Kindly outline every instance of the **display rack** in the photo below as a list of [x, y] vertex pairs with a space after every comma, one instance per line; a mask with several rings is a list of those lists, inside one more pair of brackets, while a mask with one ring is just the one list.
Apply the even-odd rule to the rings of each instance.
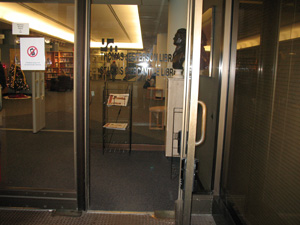
[[129, 154], [131, 153], [132, 135], [132, 84], [129, 84], [125, 89], [120, 89], [108, 88], [107, 82], [104, 87], [103, 94], [103, 117], [102, 121], [103, 121], [102, 127], [103, 131], [102, 139], [103, 155], [107, 151], [122, 151], [129, 150]]

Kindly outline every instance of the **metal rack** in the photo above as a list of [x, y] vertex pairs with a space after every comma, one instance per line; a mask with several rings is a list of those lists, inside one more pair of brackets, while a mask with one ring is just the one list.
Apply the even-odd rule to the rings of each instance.
[[[102, 141], [103, 155], [105, 151], [114, 152], [124, 152], [128, 150], [131, 155], [132, 137], [132, 86], [133, 85], [129, 84], [126, 89], [112, 89], [108, 87], [106, 83], [103, 92], [103, 110], [102, 127], [103, 131], [102, 136]], [[114, 94], [129, 94], [128, 102], [126, 106], [108, 106], [107, 104], [109, 95], [113, 93]], [[126, 123], [128, 124], [125, 130], [108, 129], [103, 126], [107, 123]]]

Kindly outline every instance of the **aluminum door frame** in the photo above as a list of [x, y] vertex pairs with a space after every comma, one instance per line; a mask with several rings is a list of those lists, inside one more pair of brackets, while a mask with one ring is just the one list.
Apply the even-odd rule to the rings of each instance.
[[88, 208], [89, 194], [89, 182], [88, 155], [89, 144], [88, 140], [89, 136], [88, 121], [89, 121], [88, 98], [89, 89], [87, 83], [88, 85], [89, 57], [89, 44], [90, 36], [89, 27], [90, 19], [89, 21], [91, 0], [75, 0], [75, 23], [74, 60], [75, 64], [74, 69], [74, 125], [75, 128], [74, 133], [75, 161], [76, 168], [75, 179], [77, 191], [77, 211], [84, 211]]
[[[84, 146], [76, 147], [77, 141], [76, 143], [75, 133], [80, 137], [84, 132], [80, 125], [74, 125], [74, 154], [75, 158], [74, 167], [74, 172], [75, 180], [77, 187], [76, 192], [72, 190], [42, 189], [24, 187], [20, 188], [12, 188], [4, 189], [0, 190], [0, 207], [22, 207], [28, 208], [28, 207], [40, 209], [55, 209], [76, 210], [81, 210], [85, 207], [85, 202], [80, 199], [85, 197], [82, 186], [85, 184], [84, 181], [85, 177], [81, 176], [84, 171], [78, 165], [82, 165], [82, 161], [81, 156], [84, 151]], [[86, 9], [81, 7], [80, 2], [85, 4], [86, 0], [74, 0], [75, 11], [76, 11], [75, 19], [80, 22], [81, 17], [80, 16], [84, 11]], [[80, 31], [85, 27], [81, 26], [81, 27], [74, 24], [76, 26], [75, 30], [79, 30], [75, 36], [75, 44], [77, 40], [81, 40]], [[81, 65], [80, 61], [74, 61], [74, 71]], [[1, 2], [8, 2], [13, 3], [26, 2], [21, 0], [17, 1], [2, 0]], [[74, 51], [80, 54], [82, 49], [81, 47], [77, 48]], [[76, 121], [75, 113], [78, 108], [74, 107], [74, 121]], [[37, 3], [45, 3], [41, 0], [39, 1], [31, 1]], [[72, 2], [74, 1], [64, 0], [59, 3], [68, 2]], [[75, 75], [78, 80], [81, 75], [77, 73], [76, 75]], [[74, 95], [74, 100], [78, 99]], [[76, 92], [76, 86], [74, 92]]]
[[201, 39], [202, 23], [203, 0], [188, 0], [187, 21], [187, 32], [185, 61], [184, 80], [184, 89], [183, 112], [182, 132], [181, 153], [181, 160], [185, 159], [186, 161], [184, 179], [184, 188], [183, 190], [179, 188], [178, 199], [182, 201], [183, 205], [179, 212], [180, 215], [176, 218], [180, 221], [175, 221], [179, 224], [187, 225], [190, 224], [191, 218], [191, 209], [194, 174], [194, 165], [196, 141], [196, 130], [198, 111], [198, 99], [200, 76]]
[[236, 53], [237, 33], [237, 15], [234, 11], [233, 7], [237, 7], [238, 5], [236, 0], [225, 0], [225, 10], [223, 42], [222, 59], [221, 73], [220, 94], [220, 98], [218, 126], [217, 146], [216, 159], [214, 185], [214, 191], [213, 189], [214, 196], [220, 196], [221, 175], [222, 171], [223, 153], [225, 147], [225, 143], [224, 142], [229, 140], [231, 136], [229, 130], [231, 127], [231, 119], [229, 122], [228, 119], [232, 117], [233, 97], [234, 88], [235, 72], [235, 57], [234, 53]]
[[[198, 110], [198, 97], [200, 80], [199, 78], [201, 37], [202, 23], [203, 0], [188, 0], [188, 7], [186, 52], [185, 68], [189, 68], [185, 70], [184, 92], [182, 134], [181, 153], [181, 159], [186, 157], [186, 168], [184, 184], [185, 191], [179, 188], [178, 199], [183, 201], [182, 209], [179, 210], [181, 214], [179, 217], [180, 221], [175, 221], [179, 224], [189, 225], [191, 221], [191, 209], [194, 174], [194, 164], [196, 141], [196, 129]], [[225, 136], [228, 96], [228, 91], [230, 75], [230, 58], [232, 42], [236, 42], [236, 39], [232, 40], [232, 33], [233, 13], [233, 0], [225, 0], [225, 12], [222, 57], [222, 61], [220, 64], [220, 91], [219, 112], [216, 161], [215, 167], [213, 196], [220, 196], [220, 183], [222, 164], [224, 138]]]

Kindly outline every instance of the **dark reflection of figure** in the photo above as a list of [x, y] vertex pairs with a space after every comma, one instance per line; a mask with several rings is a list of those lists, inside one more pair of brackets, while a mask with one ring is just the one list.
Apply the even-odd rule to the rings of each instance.
[[174, 69], [183, 69], [183, 67], [182, 65], [185, 59], [185, 52], [186, 34], [186, 29], [182, 28], [178, 30], [177, 31], [173, 39], [174, 41], [174, 45], [176, 45], [176, 48], [173, 54], [173, 61], [172, 59]]
[[208, 41], [206, 36], [204, 32], [202, 30], [201, 45], [201, 54], [200, 65], [200, 69], [203, 70], [208, 69], [209, 65], [209, 55], [205, 50], [204, 46], [206, 46]]

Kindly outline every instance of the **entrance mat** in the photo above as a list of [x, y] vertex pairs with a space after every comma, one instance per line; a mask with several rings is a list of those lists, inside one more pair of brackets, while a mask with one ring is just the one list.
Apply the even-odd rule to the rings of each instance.
[[0, 210], [0, 224], [3, 225], [11, 224], [42, 225], [87, 225], [91, 224], [104, 225], [171, 225], [175, 225], [175, 221], [171, 219], [158, 219], [149, 214], [137, 213], [132, 214], [116, 213], [82, 213], [81, 217], [66, 216], [62, 215], [58, 216], [53, 216], [54, 214], [48, 211], [16, 210]]
[[[58, 215], [50, 211], [38, 210], [40, 211], [32, 210], [14, 210], [2, 209], [0, 212], [0, 225], [10, 225], [14, 224], [31, 225], [99, 225], [175, 225], [175, 219], [165, 219], [157, 218], [150, 212], [114, 212], [104, 211], [96, 212], [98, 211], [86, 212], [82, 213], [80, 217], [74, 216], [63, 215]], [[202, 225], [216, 225], [212, 215], [202, 214], [204, 215], [193, 215], [191, 219], [191, 225], [201, 224]]]

